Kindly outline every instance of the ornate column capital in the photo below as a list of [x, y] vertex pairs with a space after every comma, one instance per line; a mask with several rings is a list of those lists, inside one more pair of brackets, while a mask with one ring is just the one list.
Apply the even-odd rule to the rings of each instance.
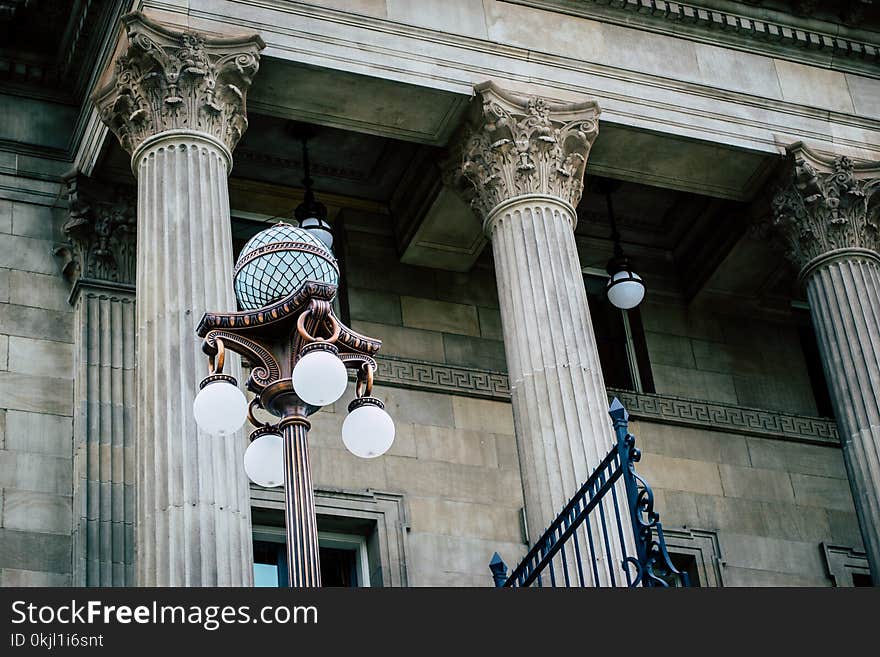
[[490, 81], [474, 86], [478, 104], [463, 128], [454, 151], [452, 176], [457, 187], [485, 222], [498, 205], [518, 196], [533, 194], [557, 197], [574, 207], [579, 202], [583, 189], [583, 177], [590, 149], [598, 133], [599, 108], [596, 102], [564, 103], [535, 96], [529, 97], [502, 90]]
[[136, 191], [132, 188], [101, 184], [75, 171], [63, 177], [67, 187], [69, 217], [62, 227], [66, 241], [55, 248], [54, 252], [61, 262], [62, 275], [75, 287], [83, 280], [117, 286], [133, 286], [135, 282], [136, 242]]
[[801, 271], [801, 276], [805, 277], [819, 264], [828, 258], [848, 252], [859, 253], [880, 260], [880, 229], [878, 225], [878, 207], [880, 183], [880, 162], [857, 164], [845, 156], [827, 157], [812, 152], [803, 143], [799, 142], [787, 148], [791, 161], [791, 170], [784, 184], [772, 200], [773, 223], [786, 243], [787, 256]]
[[213, 37], [192, 31], [177, 31], [150, 20], [139, 12], [132, 12], [122, 17], [127, 43], [111, 65], [113, 69], [110, 81], [92, 96], [103, 121], [115, 134], [125, 150], [132, 154], [147, 138], [169, 130], [188, 130], [205, 133], [222, 143], [231, 152], [247, 128], [246, 94], [259, 67], [259, 53], [266, 45], [257, 34], [232, 37]]

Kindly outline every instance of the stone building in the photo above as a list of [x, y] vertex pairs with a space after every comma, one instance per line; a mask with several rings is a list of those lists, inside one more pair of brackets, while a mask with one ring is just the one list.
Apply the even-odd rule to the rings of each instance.
[[[376, 387], [396, 423], [397, 439], [385, 457], [362, 461], [346, 452], [338, 435], [348, 397], [314, 416], [310, 442], [322, 554], [342, 583], [394, 586], [489, 586], [492, 553], [515, 564], [614, 442], [606, 408], [612, 395], [623, 400], [643, 454], [638, 471], [653, 485], [671, 553], [705, 586], [868, 585], [880, 568], [880, 142], [880, 11], [872, 0], [693, 0], [281, 0], [274, 2], [55, 0], [0, 0], [0, 584], [5, 585], [249, 585], [273, 575], [284, 523], [280, 490], [249, 487], [241, 464], [245, 435], [226, 441], [199, 434], [189, 409], [206, 368], [194, 327], [206, 310], [234, 310], [231, 268], [245, 240], [279, 220], [290, 220], [303, 195], [303, 156], [295, 126], [308, 125], [314, 191], [328, 209], [342, 275], [336, 311], [355, 330], [382, 339]], [[603, 293], [615, 230], [648, 289], [637, 311], [617, 311]]]

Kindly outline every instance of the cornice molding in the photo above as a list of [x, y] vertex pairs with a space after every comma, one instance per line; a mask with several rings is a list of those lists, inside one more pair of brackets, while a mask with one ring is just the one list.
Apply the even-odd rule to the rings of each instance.
[[827, 31], [799, 26], [794, 19], [790, 22], [748, 16], [740, 12], [702, 7], [692, 4], [659, 0], [503, 0], [501, 1], [637, 28], [734, 48], [806, 62], [815, 61], [817, 54], [827, 57], [832, 68], [878, 76], [877, 65], [880, 61], [880, 45], [869, 40], [843, 36], [829, 23]]
[[[830, 419], [655, 394], [639, 393], [608, 388], [609, 398], [618, 397], [634, 419], [744, 435], [830, 446], [840, 446], [836, 423]], [[377, 384], [440, 393], [451, 394], [510, 402], [509, 378], [506, 373], [384, 356], [378, 360]]]
[[[601, 96], [611, 122], [775, 155], [779, 154], [778, 134], [793, 134], [830, 148], [833, 139], [835, 148], [860, 153], [877, 151], [876, 145], [854, 135], [852, 128], [870, 132], [880, 129], [879, 120], [735, 89], [717, 88], [710, 84], [667, 78], [658, 74], [612, 66], [540, 49], [529, 49], [469, 36], [449, 33], [294, 0], [282, 4], [261, 0], [249, 0], [249, 6], [258, 7], [260, 12], [235, 11], [231, 16], [217, 9], [199, 11], [199, 18], [219, 29], [237, 27], [264, 33], [280, 51], [301, 50], [320, 53], [325, 65], [464, 95], [471, 95], [475, 79], [493, 79], [518, 84], [525, 81], [584, 97]], [[813, 58], [785, 56], [778, 57], [843, 71], [828, 54], [824, 60], [808, 52]], [[669, 93], [668, 101], [635, 91], [643, 86]], [[687, 100], [692, 96], [714, 104], [711, 114]], [[775, 56], [759, 48], [737, 48], [746, 51]], [[393, 67], [377, 63], [394, 57]], [[651, 117], [655, 124], [645, 125], [645, 117]], [[669, 36], [684, 36], [670, 29]], [[279, 24], [293, 26], [280, 31]], [[866, 68], [876, 72], [876, 64]], [[184, 12], [178, 22], [187, 20]]]

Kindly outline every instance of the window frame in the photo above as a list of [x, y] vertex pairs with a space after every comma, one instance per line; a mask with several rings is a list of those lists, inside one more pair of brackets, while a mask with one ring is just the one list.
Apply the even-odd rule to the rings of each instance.
[[[409, 529], [409, 512], [405, 497], [401, 494], [376, 490], [360, 491], [327, 488], [316, 486], [314, 491], [317, 516], [337, 519], [345, 523], [352, 521], [371, 524], [372, 528], [369, 534], [356, 534], [365, 538], [369, 565], [367, 569], [372, 587], [408, 587], [408, 553], [407, 536]], [[251, 484], [251, 505], [253, 511], [284, 511], [284, 489], [265, 489]]]
[[[370, 587], [369, 560], [367, 549], [367, 538], [362, 535], [318, 530], [319, 549], [321, 547], [349, 550], [355, 552], [355, 564], [358, 583], [357, 587]], [[253, 525], [252, 530], [252, 540], [257, 541], [282, 544], [286, 544], [286, 530], [282, 527], [267, 525]]]

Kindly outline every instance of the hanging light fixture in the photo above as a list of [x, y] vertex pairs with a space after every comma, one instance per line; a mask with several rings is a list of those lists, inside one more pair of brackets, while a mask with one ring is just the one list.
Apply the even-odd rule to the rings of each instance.
[[308, 147], [309, 134], [305, 130], [301, 130], [300, 137], [302, 148], [302, 158], [304, 173], [303, 183], [305, 190], [304, 201], [294, 210], [294, 215], [302, 228], [307, 230], [316, 237], [326, 246], [328, 250], [332, 250], [333, 242], [332, 227], [327, 220], [327, 208], [315, 198], [313, 187], [313, 181], [310, 175], [310, 163]]
[[620, 241], [613, 210], [610, 190], [606, 189], [605, 194], [608, 214], [612, 229], [612, 239], [614, 243], [614, 256], [609, 260], [606, 270], [610, 277], [606, 287], [606, 294], [612, 305], [623, 310], [631, 310], [640, 304], [644, 297], [646, 289], [643, 280], [633, 269], [629, 259], [624, 253]]

